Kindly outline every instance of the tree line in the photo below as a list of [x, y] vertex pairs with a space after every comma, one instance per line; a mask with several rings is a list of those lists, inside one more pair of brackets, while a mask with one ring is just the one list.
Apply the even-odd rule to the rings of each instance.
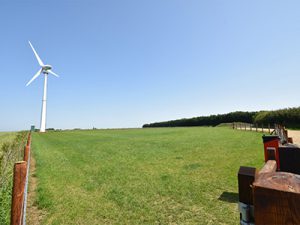
[[293, 108], [289, 108], [276, 110], [268, 111], [262, 111], [258, 112], [254, 118], [254, 123], [274, 124], [274, 123], [283, 125], [287, 127], [288, 128], [300, 128], [300, 107], [295, 107]]
[[168, 127], [203, 126], [216, 126], [222, 123], [230, 123], [237, 122], [267, 124], [280, 124], [292, 128], [300, 128], [300, 107], [293, 108], [289, 108], [277, 110], [270, 111], [246, 112], [241, 111], [231, 112], [226, 114], [222, 114], [214, 115], [180, 119], [153, 123], [143, 125], [143, 128], [154, 127]]

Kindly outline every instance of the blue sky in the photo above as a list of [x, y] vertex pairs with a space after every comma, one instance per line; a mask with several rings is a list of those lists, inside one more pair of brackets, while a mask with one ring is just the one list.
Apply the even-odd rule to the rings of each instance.
[[61, 78], [49, 77], [48, 89], [47, 127], [64, 128], [92, 128], [140, 127], [145, 123], [241, 110], [249, 111], [299, 106], [300, 86], [300, 1], [220, 1], [179, 0], [121, 1], [80, 0], [2, 1], [0, 8], [1, 77], [0, 90], [1, 97], [0, 130], [11, 130], [28, 129], [32, 123], [39, 127], [40, 119], [43, 81], [42, 75], [28, 87], [24, 86], [40, 68], [28, 43], [29, 39], [44, 62], [53, 65], [53, 71], [59, 74]]

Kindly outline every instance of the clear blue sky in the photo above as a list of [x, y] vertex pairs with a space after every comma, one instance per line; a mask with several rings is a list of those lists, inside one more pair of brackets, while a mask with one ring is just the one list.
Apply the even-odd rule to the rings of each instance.
[[49, 77], [48, 96], [47, 127], [62, 128], [89, 128], [140, 127], [144, 123], [242, 110], [247, 111], [299, 106], [300, 86], [300, 1], [259, 1], [220, 1], [178, 0], [120, 1], [80, 0], [1, 1], [0, 12], [0, 41], [1, 45], [0, 88], [1, 99], [0, 130], [28, 129], [32, 123], [39, 127], [40, 118], [43, 80], [41, 76], [28, 87], [24, 86], [40, 68], [28, 43], [29, 39], [44, 62], [52, 65], [61, 78]]

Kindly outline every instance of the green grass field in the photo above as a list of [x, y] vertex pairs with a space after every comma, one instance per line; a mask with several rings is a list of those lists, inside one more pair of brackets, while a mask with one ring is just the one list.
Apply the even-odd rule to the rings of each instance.
[[78, 131], [52, 132], [42, 134], [34, 133], [32, 145], [34, 156], [37, 162], [38, 194], [37, 205], [48, 212], [43, 222], [45, 224], [166, 224], [239, 224], [239, 214], [237, 208], [238, 195], [237, 186], [237, 173], [240, 165], [262, 167], [263, 163], [263, 147], [260, 133], [232, 130], [228, 128], [153, 128], [145, 129]]

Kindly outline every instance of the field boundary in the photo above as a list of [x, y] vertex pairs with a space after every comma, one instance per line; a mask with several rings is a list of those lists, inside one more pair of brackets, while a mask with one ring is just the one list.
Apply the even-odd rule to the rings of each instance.
[[[264, 124], [259, 125], [256, 123], [257, 124], [243, 123], [232, 123], [232, 128], [234, 129], [248, 131], [254, 131], [258, 132], [267, 133], [271, 135], [278, 135], [278, 136], [280, 139], [281, 144], [292, 143], [294, 143], [293, 138], [288, 136], [288, 130], [283, 126], [278, 124], [270, 125], [269, 123], [267, 127], [264, 126]], [[296, 138], [297, 142], [299, 141], [298, 138]]]
[[272, 125], [268, 124], [267, 127], [265, 124], [261, 124], [255, 123], [256, 124], [247, 123], [235, 122], [231, 124], [233, 129], [249, 131], [253, 131], [258, 132], [267, 133], [271, 134], [276, 128], [276, 124]]
[[26, 146], [24, 148], [24, 152], [23, 161], [16, 162], [14, 165], [13, 178], [12, 204], [11, 207], [11, 225], [26, 225], [26, 218], [27, 198], [28, 184], [30, 164], [31, 142], [31, 132], [28, 134]]

